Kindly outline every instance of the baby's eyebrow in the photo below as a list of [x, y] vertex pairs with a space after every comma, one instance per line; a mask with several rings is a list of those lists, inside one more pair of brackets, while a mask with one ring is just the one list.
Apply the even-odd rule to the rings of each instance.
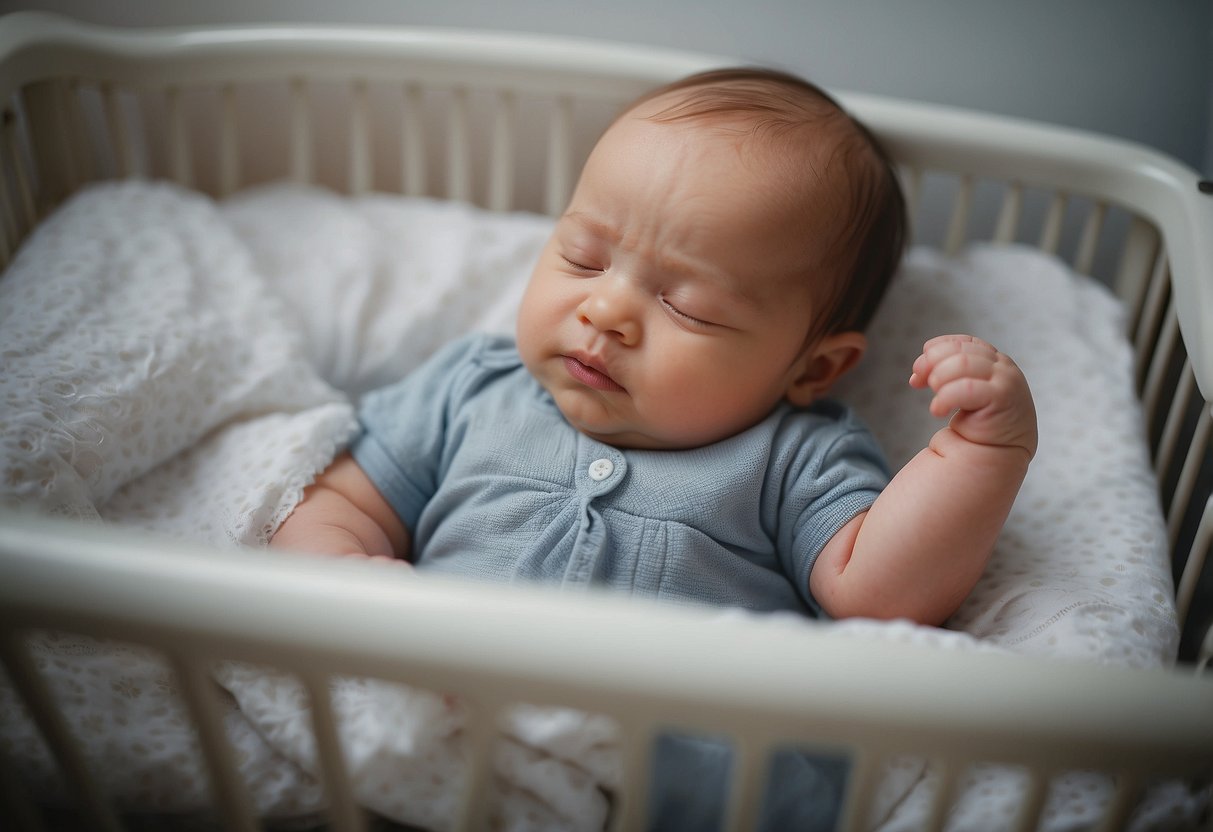
[[617, 229], [581, 211], [570, 211], [563, 215], [562, 219], [571, 221], [598, 237], [612, 244], [619, 244], [622, 239], [622, 233]]
[[[687, 263], [664, 254], [661, 259], [661, 267], [668, 271], [699, 278], [727, 296], [728, 300], [753, 310], [761, 310], [761, 304], [757, 298], [743, 288], [746, 283], [735, 278], [731, 279], [727, 273], [714, 269], [705, 269], [692, 263]], [[562, 221], [567, 220], [579, 226], [592, 235], [613, 245], [622, 243], [623, 235], [617, 228], [582, 211], [570, 211], [561, 216]]]
[[710, 287], [730, 302], [755, 310], [760, 311], [762, 306], [757, 297], [747, 290], [750, 284], [739, 276], [728, 271], [710, 264], [705, 265], [685, 261], [664, 253], [660, 258], [660, 266], [666, 272], [685, 276]]

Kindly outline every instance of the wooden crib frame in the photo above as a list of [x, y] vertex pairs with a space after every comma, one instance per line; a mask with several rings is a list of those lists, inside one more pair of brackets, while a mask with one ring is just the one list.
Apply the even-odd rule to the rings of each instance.
[[[859, 829], [883, 759], [906, 750], [925, 755], [945, 772], [929, 828], [942, 828], [959, 773], [971, 762], [994, 760], [1026, 766], [1032, 773], [1018, 828], [1035, 829], [1051, 773], [1086, 767], [1117, 774], [1117, 794], [1101, 828], [1122, 829], [1143, 786], [1158, 777], [1213, 779], [1213, 680], [1199, 672], [1213, 650], [1207, 622], [1190, 615], [1195, 599], [1213, 594], [1213, 573], [1204, 566], [1213, 541], [1209, 448], [1213, 386], [1213, 197], [1194, 171], [1142, 146], [1059, 128], [870, 96], [842, 95], [841, 100], [880, 135], [903, 167], [917, 238], [954, 251], [969, 239], [1030, 240], [1109, 282], [1129, 306], [1154, 459], [1174, 551], [1178, 606], [1185, 628], [1179, 667], [1153, 673], [833, 639], [807, 630], [792, 644], [812, 667], [766, 662], [753, 651], [745, 623], [598, 595], [572, 599], [535, 589], [379, 580], [321, 560], [242, 557], [123, 532], [26, 517], [0, 516], [0, 648], [5, 665], [51, 746], [83, 815], [98, 829], [121, 829], [121, 821], [89, 775], [19, 636], [25, 629], [49, 627], [148, 644], [170, 655], [197, 724], [225, 827], [250, 830], [256, 823], [218, 723], [208, 664], [223, 657], [265, 661], [298, 673], [309, 689], [335, 830], [363, 829], [339, 754], [325, 681], [333, 674], [374, 676], [459, 692], [478, 715], [469, 734], [469, 791], [460, 828], [480, 829], [495, 714], [512, 702], [559, 703], [614, 716], [624, 732], [625, 787], [611, 819], [616, 830], [643, 826], [649, 741], [663, 724], [729, 736], [736, 752], [727, 829], [749, 828], [761, 803], [762, 765], [772, 746], [797, 741], [846, 749], [854, 762], [841, 829]], [[254, 183], [287, 178], [356, 193], [375, 189], [467, 200], [492, 208], [559, 212], [592, 141], [619, 104], [659, 82], [722, 63], [717, 57], [563, 39], [440, 30], [288, 26], [127, 31], [81, 25], [50, 15], [19, 13], [0, 19], [0, 259], [5, 264], [40, 219], [83, 184], [98, 179], [159, 176], [220, 196]], [[37, 829], [38, 812], [1, 769], [5, 817]], [[393, 632], [425, 632], [425, 639], [398, 639]]]

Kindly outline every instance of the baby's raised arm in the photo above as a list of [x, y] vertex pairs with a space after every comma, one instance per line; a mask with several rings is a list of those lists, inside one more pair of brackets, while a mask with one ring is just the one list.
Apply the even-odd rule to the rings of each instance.
[[936, 433], [926, 448], [899, 471], [868, 512], [853, 519], [823, 549], [810, 575], [810, 591], [826, 612], [836, 618], [855, 616], [886, 618], [905, 617], [922, 623], [939, 624], [952, 614], [977, 583], [1037, 449], [1037, 418], [1027, 380], [1012, 360], [987, 343], [968, 335], [950, 335], [929, 340], [914, 365], [910, 385], [935, 391], [929, 411], [940, 418], [954, 412], [949, 424]]
[[270, 540], [272, 547], [308, 552], [392, 558], [408, 558], [411, 536], [396, 514], [348, 452], [338, 457], [304, 493], [303, 499]]

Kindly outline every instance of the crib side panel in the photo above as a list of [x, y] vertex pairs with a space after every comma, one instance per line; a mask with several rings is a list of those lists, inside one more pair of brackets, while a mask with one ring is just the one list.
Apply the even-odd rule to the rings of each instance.
[[[1164, 778], [1213, 779], [1213, 713], [1208, 708], [1212, 679], [966, 651], [935, 650], [856, 636], [842, 638], [760, 617], [727, 619], [708, 611], [640, 604], [613, 596], [560, 597], [532, 588], [456, 583], [338, 561], [264, 552], [256, 556], [183, 547], [170, 560], [147, 541], [112, 529], [98, 532], [6, 515], [0, 529], [0, 557], [13, 581], [0, 587], [5, 669], [40, 714], [37, 720], [68, 768], [99, 828], [120, 828], [121, 820], [98, 791], [99, 773], [82, 762], [24, 643], [24, 634], [48, 626], [152, 648], [164, 657], [192, 717], [223, 828], [254, 828], [249, 796], [221, 718], [212, 676], [220, 662], [234, 660], [299, 679], [298, 704], [312, 728], [336, 829], [361, 829], [338, 746], [329, 687], [340, 677], [376, 678], [446, 695], [463, 713], [464, 807], [455, 828], [479, 829], [492, 809], [492, 778], [501, 721], [516, 706], [568, 706], [608, 719], [614, 728], [600, 740], [625, 763], [612, 790], [614, 829], [642, 827], [655, 744], [670, 735], [718, 739], [729, 751], [730, 767], [722, 787], [730, 829], [751, 829], [763, 806], [774, 757], [792, 750], [841, 767], [839, 829], [864, 829], [889, 777], [928, 765], [928, 828], [939, 829], [959, 798], [996, 769], [1014, 781], [1023, 829], [1033, 829], [1061, 775], [1085, 768], [1107, 778], [1103, 805], [1110, 829], [1124, 828], [1143, 789]], [[813, 662], [773, 662], [753, 645], [775, 643]], [[951, 678], [965, 697], [939, 697]], [[847, 668], [847, 673], [821, 674], [820, 667]]]
[[[246, 27], [212, 31], [205, 36], [171, 29], [130, 34], [76, 24], [49, 15], [19, 14], [5, 18], [0, 38], [0, 96], [26, 158], [22, 171], [38, 216], [89, 180], [133, 177], [165, 178], [219, 197], [259, 182], [290, 179], [354, 193], [372, 190], [459, 199], [500, 210], [560, 211], [590, 145], [622, 104], [653, 85], [713, 64], [709, 57], [584, 42], [466, 32], [391, 29]], [[22, 216], [5, 241], [10, 252], [31, 225]], [[7, 191], [20, 190], [14, 175], [9, 175]]]

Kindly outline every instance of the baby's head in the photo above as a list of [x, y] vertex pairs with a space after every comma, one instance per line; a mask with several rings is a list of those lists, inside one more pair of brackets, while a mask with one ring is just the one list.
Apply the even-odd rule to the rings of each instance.
[[632, 104], [607, 130], [590, 155], [568, 207], [537, 263], [519, 314], [518, 345], [524, 362], [574, 426], [593, 438], [624, 447], [689, 448], [724, 439], [760, 421], [782, 399], [807, 406], [863, 355], [863, 333], [900, 259], [905, 232], [905, 207], [892, 165], [868, 131], [815, 86], [782, 73], [739, 69], [700, 74], [660, 89]]

